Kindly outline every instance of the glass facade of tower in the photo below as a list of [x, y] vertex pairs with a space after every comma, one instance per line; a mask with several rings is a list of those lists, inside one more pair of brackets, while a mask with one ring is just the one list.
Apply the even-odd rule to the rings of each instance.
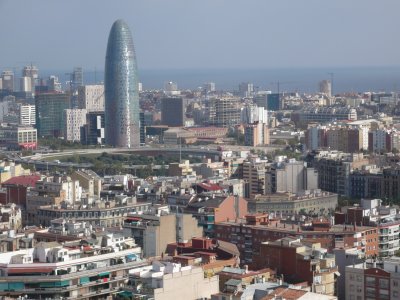
[[125, 22], [121, 20], [117, 20], [113, 25], [111, 29], [108, 41], [105, 66], [105, 132], [106, 144], [116, 147], [134, 147], [139, 146], [140, 140], [139, 99], [136, 58], [132, 36], [129, 28]]
[[35, 96], [36, 114], [36, 124], [37, 132], [39, 137], [60, 137], [64, 135], [64, 124], [66, 121], [64, 117], [64, 110], [70, 108], [70, 95], [62, 93], [42, 93]]

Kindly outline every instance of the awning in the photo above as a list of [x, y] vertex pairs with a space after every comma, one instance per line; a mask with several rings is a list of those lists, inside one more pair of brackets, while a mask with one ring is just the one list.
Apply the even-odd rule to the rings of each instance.
[[117, 293], [119, 294], [118, 295], [122, 297], [132, 297], [133, 293], [128, 291], [122, 291]]
[[90, 281], [89, 277], [81, 277], [79, 281], [80, 281], [81, 285], [82, 284], [90, 282]]
[[103, 273], [99, 273], [98, 276], [107, 276], [111, 273], [107, 272], [101, 272]]
[[128, 254], [130, 255], [126, 255], [126, 259], [129, 261], [137, 260], [138, 258], [139, 257], [135, 254]]
[[142, 219], [138, 217], [128, 217], [124, 220], [135, 221], [141, 221]]
[[338, 277], [341, 275], [338, 271], [335, 271], [334, 274], [335, 275]]

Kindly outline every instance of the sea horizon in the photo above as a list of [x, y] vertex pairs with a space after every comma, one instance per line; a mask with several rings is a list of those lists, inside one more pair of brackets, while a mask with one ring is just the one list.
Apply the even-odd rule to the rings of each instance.
[[[236, 91], [241, 82], [252, 82], [257, 90], [269, 90], [276, 93], [279, 80], [280, 92], [290, 92], [313, 93], [318, 91], [318, 85], [321, 80], [333, 80], [333, 93], [356, 92], [397, 92], [400, 87], [400, 66], [361, 66], [359, 67], [313, 67], [291, 68], [286, 67], [280, 68], [226, 68], [160, 69], [138, 69], [139, 80], [143, 85], [144, 90], [162, 89], [165, 83], [170, 81], [177, 82], [179, 89], [197, 89], [207, 82], [215, 82], [217, 90]], [[83, 69], [84, 84], [102, 83], [105, 71], [92, 69]], [[39, 70], [40, 77], [44, 77], [55, 74], [63, 84], [70, 79], [66, 74], [72, 70]]]

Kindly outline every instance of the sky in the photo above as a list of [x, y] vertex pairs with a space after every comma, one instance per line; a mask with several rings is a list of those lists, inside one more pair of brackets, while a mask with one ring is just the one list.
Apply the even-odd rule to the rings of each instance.
[[70, 69], [74, 66], [81, 66], [86, 69], [103, 69], [108, 35], [113, 22], [122, 17], [130, 27], [133, 35], [139, 69], [227, 69], [298, 68], [372, 66], [400, 66], [400, 19], [398, 15], [400, 8], [400, 0], [207, 0], [67, 0], [38, 0], [34, 1], [18, 0], [0, 0], [0, 69], [20, 67], [32, 61], [42, 69], [55, 70]]

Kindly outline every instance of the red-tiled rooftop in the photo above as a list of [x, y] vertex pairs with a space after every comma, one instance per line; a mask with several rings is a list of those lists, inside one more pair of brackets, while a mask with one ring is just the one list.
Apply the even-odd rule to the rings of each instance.
[[211, 191], [215, 191], [222, 190], [223, 188], [216, 184], [208, 183], [198, 183], [197, 185], [203, 189], [206, 190]]
[[23, 176], [19, 176], [13, 177], [3, 183], [3, 185], [21, 185], [27, 187], [34, 187], [37, 181], [38, 181], [42, 178], [38, 175], [21, 175]]

